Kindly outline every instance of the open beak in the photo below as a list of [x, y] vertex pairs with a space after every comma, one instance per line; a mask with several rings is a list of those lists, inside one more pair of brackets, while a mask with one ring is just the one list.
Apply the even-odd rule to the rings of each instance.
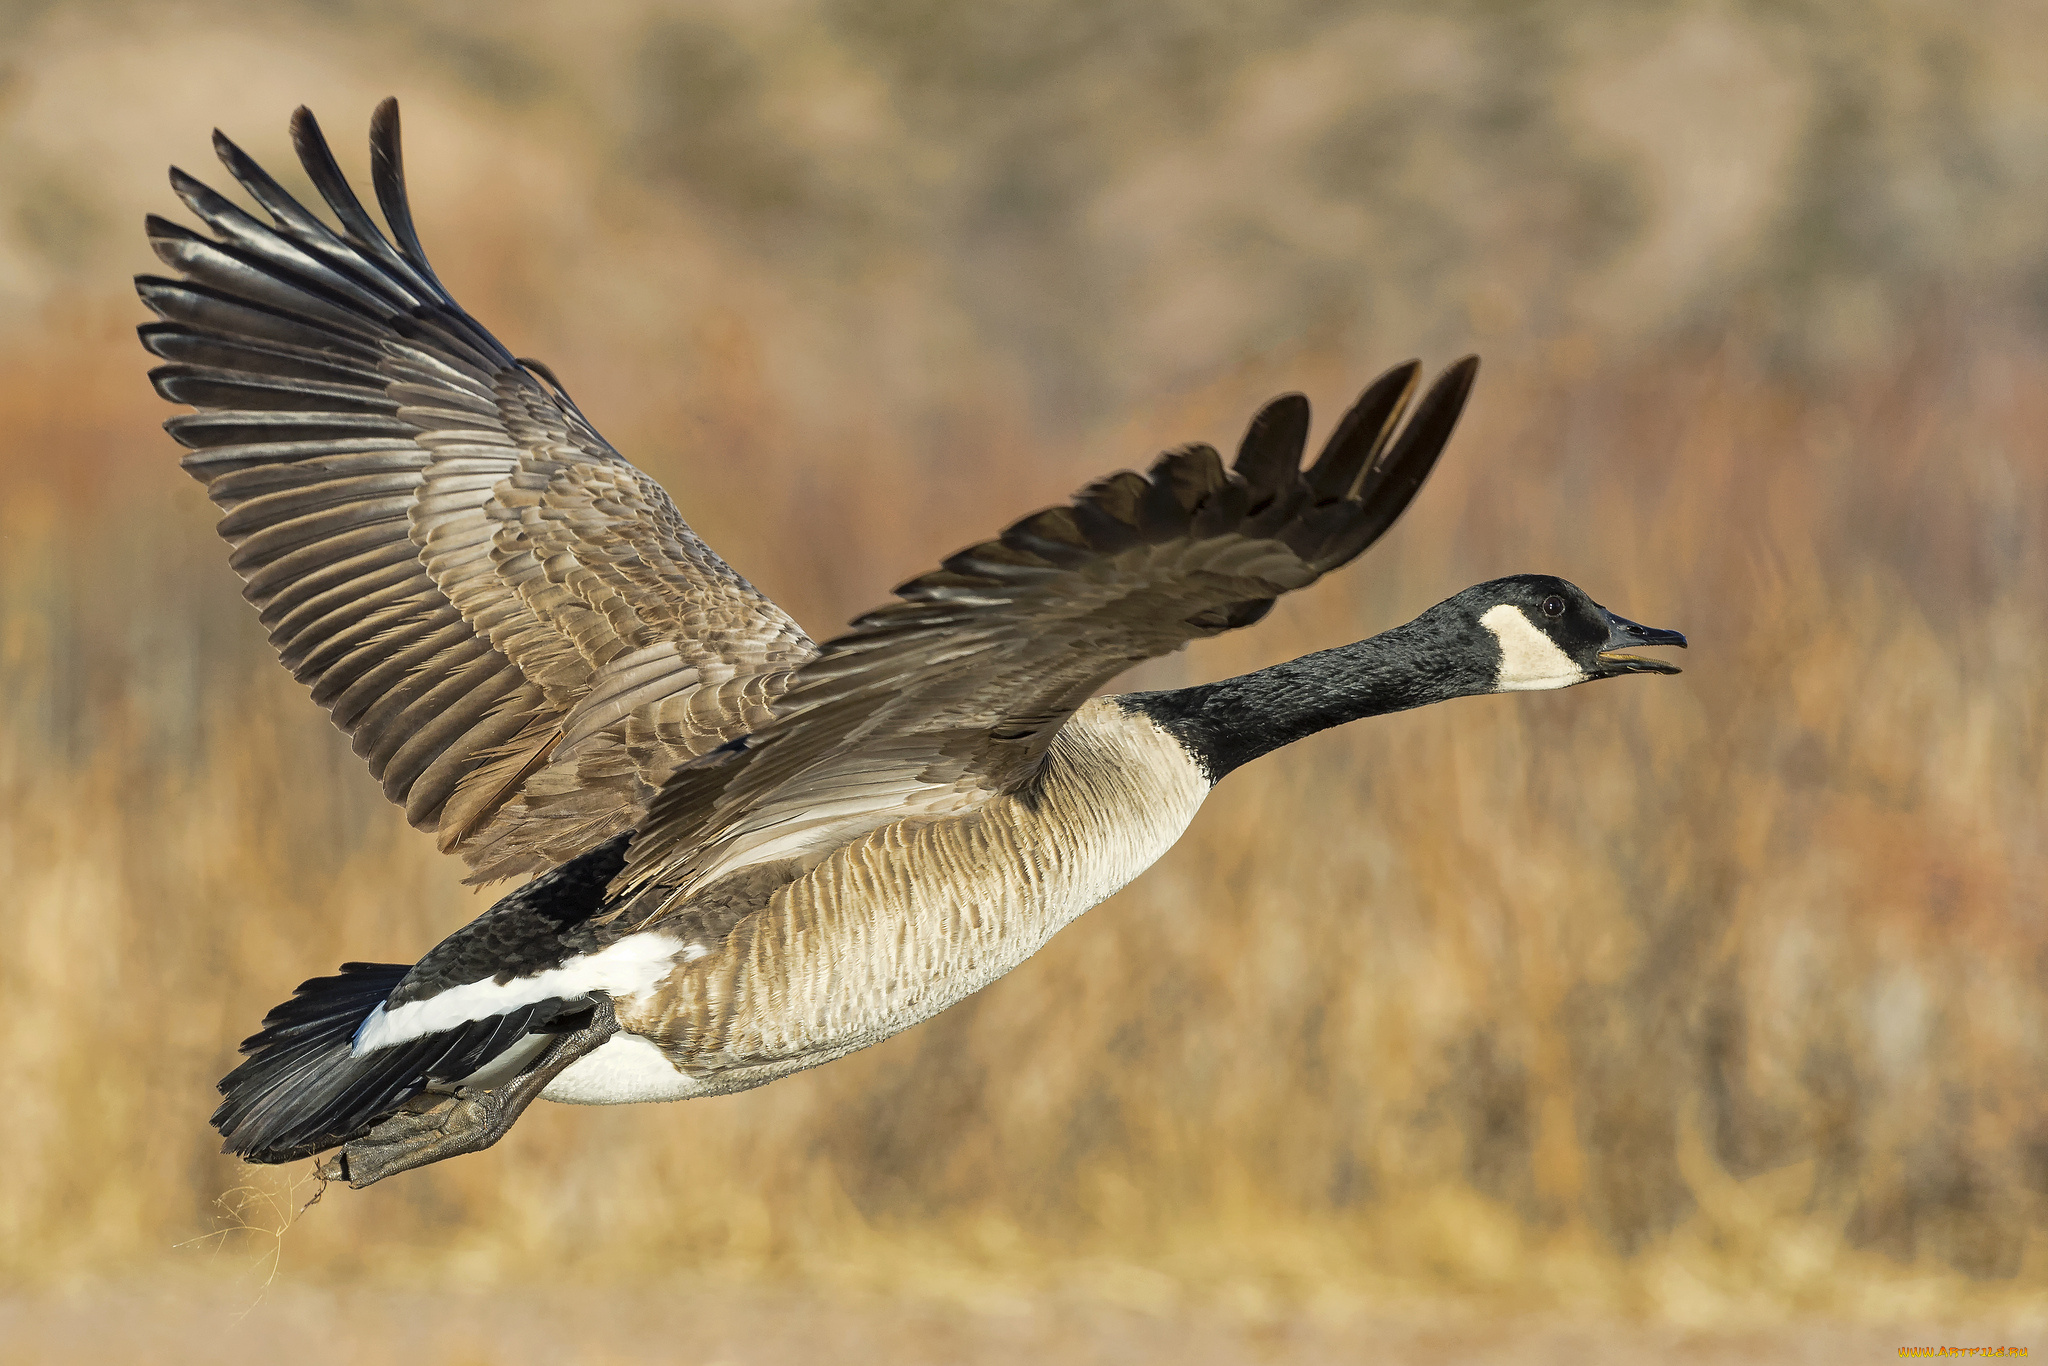
[[1598, 653], [1602, 677], [1637, 672], [1676, 674], [1682, 672], [1677, 666], [1661, 660], [1623, 653], [1632, 648], [1672, 645], [1684, 649], [1688, 643], [1680, 632], [1644, 626], [1621, 617], [1602, 608], [1608, 627], [1608, 637]]

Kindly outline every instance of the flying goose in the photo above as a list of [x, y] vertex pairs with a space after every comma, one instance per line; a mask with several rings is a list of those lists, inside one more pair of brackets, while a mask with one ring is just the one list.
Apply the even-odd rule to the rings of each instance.
[[1095, 691], [1134, 663], [1261, 619], [1276, 599], [1351, 561], [1390, 527], [1425, 479], [1461, 411], [1478, 362], [1459, 360], [1408, 411], [1420, 366], [1401, 364], [1370, 384], [1306, 468], [1307, 400], [1287, 394], [1256, 414], [1231, 466], [1199, 443], [1162, 454], [1146, 473], [1118, 472], [966, 549], [820, 645], [693, 534], [666, 493], [604, 441], [544, 364], [516, 358], [447, 295], [422, 252], [407, 204], [396, 102], [386, 100], [371, 122], [372, 181], [388, 234], [355, 197], [307, 109], [290, 121], [298, 158], [336, 221], [309, 212], [222, 134], [213, 146], [262, 219], [173, 168], [171, 186], [212, 236], [151, 216], [146, 232], [172, 276], [138, 277], [157, 392], [192, 409], [165, 424], [224, 516], [218, 527], [280, 658], [347, 734], [390, 799], [483, 881], [533, 876], [412, 965], [355, 963], [304, 984], [246, 1041], [213, 1120], [231, 1153], [270, 1164], [340, 1149], [320, 1170], [357, 1186], [496, 1142], [535, 1098], [598, 1105], [721, 1095], [760, 1085], [888, 1038], [995, 981], [1162, 856], [1218, 781], [1256, 757], [1336, 724], [1449, 699], [1676, 668], [1626, 651], [1685, 639], [1614, 616], [1563, 579], [1523, 574], [1471, 587], [1384, 634], [1214, 684], [1112, 697]]

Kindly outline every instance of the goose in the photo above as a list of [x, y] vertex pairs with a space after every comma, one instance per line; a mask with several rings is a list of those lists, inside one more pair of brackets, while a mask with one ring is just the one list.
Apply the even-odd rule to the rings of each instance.
[[1449, 365], [1412, 404], [1422, 368], [1411, 360], [1372, 381], [1308, 463], [1309, 401], [1290, 393], [1256, 413], [1231, 464], [1200, 443], [1104, 478], [952, 556], [821, 644], [696, 537], [662, 488], [605, 442], [547, 365], [513, 355], [448, 295], [421, 249], [408, 204], [396, 101], [385, 100], [370, 124], [371, 177], [384, 228], [363, 207], [306, 108], [290, 121], [294, 149], [333, 221], [308, 210], [219, 131], [214, 151], [261, 217], [173, 167], [171, 187], [207, 232], [149, 216], [147, 238], [170, 274], [137, 277], [155, 390], [187, 411], [164, 424], [214, 504], [237, 571], [282, 662], [328, 712], [409, 822], [465, 861], [472, 882], [529, 879], [411, 964], [352, 962], [301, 985], [245, 1043], [212, 1120], [229, 1152], [256, 1164], [319, 1158], [318, 1174], [359, 1187], [497, 1142], [535, 1099], [604, 1105], [726, 1095], [759, 1086], [887, 1039], [996, 981], [1166, 853], [1216, 783], [1253, 759], [1332, 726], [1446, 700], [1678, 669], [1630, 650], [1686, 641], [1611, 613], [1563, 578], [1524, 573], [1473, 586], [1382, 634], [1217, 683], [1097, 696], [1130, 665], [1259, 621], [1279, 598], [1354, 560], [1406, 509], [1446, 444], [1475, 378], [1476, 357]]

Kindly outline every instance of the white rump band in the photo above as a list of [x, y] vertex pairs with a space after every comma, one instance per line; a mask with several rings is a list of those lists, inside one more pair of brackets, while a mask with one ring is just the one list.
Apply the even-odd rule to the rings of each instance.
[[356, 1056], [553, 998], [574, 998], [598, 990], [619, 1001], [628, 1000], [658, 983], [673, 967], [684, 943], [667, 933], [649, 932], [629, 936], [596, 953], [580, 955], [537, 974], [500, 983], [490, 979], [453, 986], [432, 997], [389, 1009], [379, 1004], [358, 1029], [350, 1050]]

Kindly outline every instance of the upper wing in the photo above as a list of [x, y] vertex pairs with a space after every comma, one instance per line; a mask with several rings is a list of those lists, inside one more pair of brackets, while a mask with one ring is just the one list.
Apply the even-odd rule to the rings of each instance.
[[1145, 476], [1126, 471], [1089, 485], [1070, 505], [1041, 511], [896, 590], [900, 601], [862, 616], [797, 671], [770, 724], [677, 771], [652, 805], [630, 854], [623, 885], [689, 889], [734, 868], [819, 851], [901, 816], [958, 812], [1028, 782], [1061, 725], [1097, 688], [1130, 665], [1263, 617], [1274, 599], [1355, 558], [1392, 524], [1424, 480], [1456, 423], [1478, 365], [1469, 356], [1440, 375], [1398, 438], [1393, 435], [1420, 370], [1412, 361], [1376, 380], [1344, 418], [1313, 465], [1300, 468], [1310, 410], [1299, 394], [1274, 400], [1254, 420], [1230, 472], [1213, 449], [1199, 444], [1165, 454]]
[[792, 666], [816, 653], [803, 631], [692, 534], [663, 490], [606, 444], [541, 365], [519, 362], [448, 296], [421, 251], [406, 202], [396, 101], [384, 101], [372, 122], [373, 182], [391, 237], [378, 228], [345, 181], [308, 110], [298, 109], [290, 125], [301, 163], [341, 225], [330, 229], [218, 132], [214, 146], [227, 169], [271, 219], [266, 224], [175, 168], [172, 187], [216, 235], [210, 239], [153, 215], [146, 223], [153, 248], [181, 278], [138, 277], [138, 293], [164, 321], [140, 328], [144, 346], [168, 362], [151, 372], [160, 394], [198, 409], [165, 425], [190, 452], [182, 462], [226, 514], [219, 527], [282, 661], [329, 711], [411, 822], [463, 854], [480, 880], [547, 868], [638, 822], [645, 803], [676, 764], [765, 722]]

